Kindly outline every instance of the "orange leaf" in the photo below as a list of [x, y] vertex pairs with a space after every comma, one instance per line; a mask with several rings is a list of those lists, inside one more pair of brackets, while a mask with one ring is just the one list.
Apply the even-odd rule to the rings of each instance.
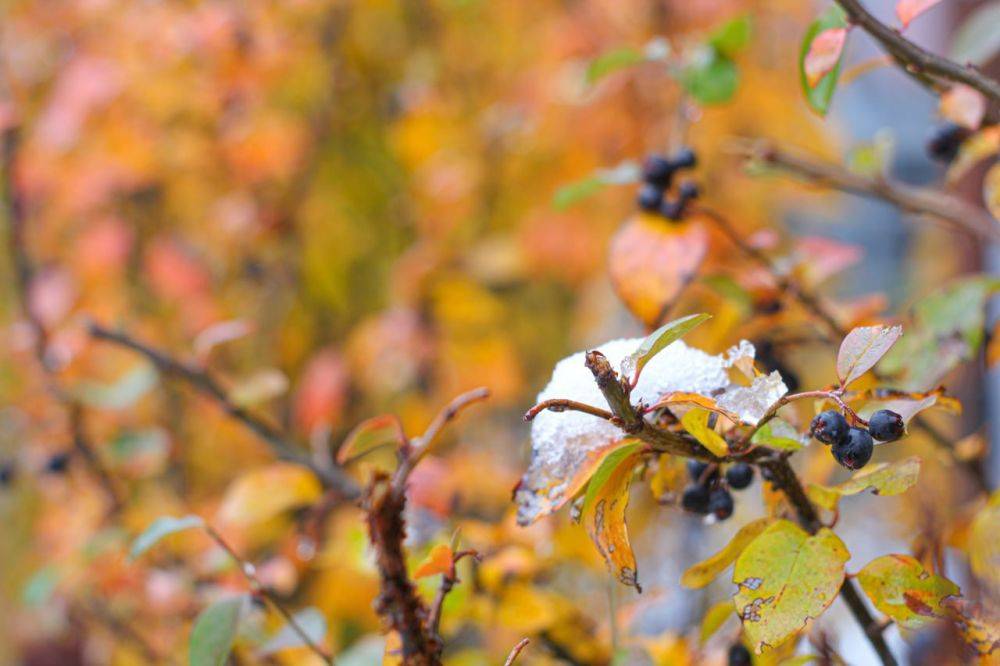
[[841, 56], [847, 35], [847, 28], [839, 27], [827, 29], [819, 33], [813, 40], [804, 61], [804, 69], [809, 87], [814, 87], [828, 73], [835, 67]]
[[413, 574], [413, 579], [418, 579], [435, 575], [449, 573], [453, 564], [453, 550], [446, 544], [439, 544], [434, 546], [428, 555], [418, 566]]
[[900, 0], [896, 5], [896, 14], [905, 29], [913, 19], [928, 9], [940, 2], [940, 0]]
[[611, 279], [618, 294], [632, 313], [651, 328], [661, 323], [665, 310], [698, 271], [707, 249], [708, 237], [704, 227], [696, 218], [679, 223], [673, 223], [653, 215], [639, 214], [623, 226], [613, 239], [610, 250], [609, 269]]

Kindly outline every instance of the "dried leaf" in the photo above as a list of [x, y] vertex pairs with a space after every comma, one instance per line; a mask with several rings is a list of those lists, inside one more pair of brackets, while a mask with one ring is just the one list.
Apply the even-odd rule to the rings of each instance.
[[972, 603], [962, 597], [949, 597], [941, 601], [941, 606], [955, 623], [966, 643], [970, 646], [980, 655], [990, 655], [1000, 647], [1000, 619], [986, 616], [981, 605]]
[[840, 61], [849, 28], [841, 27], [827, 28], [816, 35], [809, 47], [803, 66], [809, 88], [814, 88], [821, 79], [835, 68]]
[[860, 377], [878, 362], [902, 334], [902, 326], [870, 326], [857, 328], [849, 332], [841, 344], [837, 360], [837, 371], [842, 385], [846, 386]]
[[385, 414], [365, 420], [354, 428], [347, 436], [337, 452], [336, 459], [339, 464], [343, 465], [383, 446], [401, 446], [405, 441], [402, 425], [397, 417], [392, 414]]
[[695, 275], [707, 251], [708, 237], [704, 226], [696, 218], [680, 223], [671, 223], [657, 216], [640, 214], [624, 225], [612, 240], [609, 258], [609, 272], [614, 287], [629, 310], [647, 326], [652, 327], [660, 324], [666, 309]]
[[946, 597], [960, 593], [958, 586], [946, 579], [926, 571], [916, 559], [907, 555], [892, 554], [877, 558], [865, 566], [857, 575], [858, 582], [877, 609], [892, 618], [904, 628], [915, 629], [922, 627], [935, 617], [943, 617], [947, 613], [941, 606], [941, 601]]
[[623, 360], [621, 366], [622, 375], [631, 378], [631, 384], [635, 385], [645, 365], [667, 346], [678, 340], [705, 321], [711, 318], [711, 315], [703, 313], [685, 316], [663, 325], [644, 339], [637, 349]]
[[629, 498], [628, 491], [635, 465], [641, 458], [643, 445], [639, 442], [634, 442], [617, 450], [606, 458], [591, 480], [586, 494], [582, 515], [582, 522], [615, 578], [623, 584], [634, 587], [641, 592], [637, 579], [636, 562], [628, 538], [625, 514]]
[[836, 598], [844, 577], [844, 565], [849, 558], [849, 553], [841, 540], [829, 529], [824, 528], [812, 536], [789, 521], [781, 520], [770, 526], [747, 546], [736, 562], [732, 581], [740, 587], [734, 598], [736, 610], [743, 620], [744, 632], [758, 654], [765, 648], [774, 648], [803, 628], [808, 621], [818, 617]]
[[918, 16], [941, 1], [942, 0], [898, 0], [896, 7], [896, 14], [904, 29], [907, 28], [911, 21]]
[[[683, 586], [693, 589], [701, 589], [710, 583], [736, 560], [750, 542], [763, 532], [773, 521], [769, 518], [761, 518], [744, 525], [732, 538], [724, 548], [709, 558], [692, 566], [685, 571], [680, 581]], [[732, 604], [727, 601], [727, 607], [732, 611]]]
[[682, 426], [702, 445], [717, 456], [726, 456], [729, 452], [728, 445], [723, 437], [707, 425], [710, 414], [708, 410], [701, 408], [694, 408], [685, 413], [681, 419]]
[[449, 573], [452, 567], [454, 554], [452, 548], [446, 544], [438, 544], [433, 547], [428, 555], [415, 569], [412, 578], [418, 579], [435, 575]]

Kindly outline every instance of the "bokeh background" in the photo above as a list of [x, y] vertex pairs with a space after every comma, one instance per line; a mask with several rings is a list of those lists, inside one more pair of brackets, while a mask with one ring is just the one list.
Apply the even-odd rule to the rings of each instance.
[[[464, 539], [486, 555], [449, 597], [444, 622], [451, 663], [498, 663], [521, 636], [538, 636], [524, 663], [557, 663], [560, 649], [581, 664], [607, 661], [610, 631], [608, 575], [585, 533], [563, 513], [524, 529], [514, 525], [511, 492], [529, 457], [528, 427], [520, 420], [558, 359], [592, 344], [645, 331], [616, 297], [607, 273], [607, 241], [634, 210], [635, 185], [609, 185], [567, 203], [567, 188], [603, 169], [687, 144], [696, 150], [703, 201], [727, 213], [746, 236], [776, 234], [786, 246], [816, 236], [859, 247], [861, 260], [816, 287], [857, 321], [905, 318], [907, 307], [953, 277], [994, 267], [985, 244], [888, 206], [747, 168], [738, 154], [742, 139], [763, 137], [839, 164], [893, 145], [884, 167], [906, 183], [940, 184], [945, 168], [926, 157], [924, 141], [938, 121], [936, 100], [892, 67], [877, 69], [841, 86], [826, 119], [812, 113], [801, 94], [796, 64], [802, 33], [825, 4], [782, 0], [597, 0], [551, 1], [413, 0], [196, 2], [79, 0], [0, 3], [0, 128], [19, 127], [18, 179], [28, 211], [24, 246], [37, 268], [24, 304], [6, 252], [0, 306], [0, 461], [11, 474], [0, 489], [0, 664], [183, 663], [190, 620], [208, 598], [246, 585], [208, 540], [196, 534], [178, 536], [166, 550], [134, 563], [125, 558], [130, 539], [158, 515], [196, 513], [214, 519], [293, 608], [316, 607], [328, 623], [326, 643], [347, 664], [379, 663], [383, 649], [372, 601], [378, 590], [359, 510], [331, 509], [317, 538], [307, 511], [232, 508], [233, 483], [274, 464], [270, 450], [211, 403], [127, 351], [88, 338], [88, 320], [122, 329], [218, 376], [232, 397], [286, 429], [304, 448], [334, 445], [366, 417], [394, 411], [413, 434], [422, 431], [439, 406], [462, 390], [487, 384], [493, 397], [450, 429], [442, 451], [419, 468], [410, 505], [414, 561], [461, 526]], [[696, 657], [683, 643], [707, 608], [727, 595], [726, 581], [694, 594], [679, 587], [679, 574], [763, 509], [751, 492], [740, 498], [734, 519], [709, 527], [636, 488], [629, 513], [645, 594], [616, 589], [614, 626], [628, 637], [633, 663], [721, 663], [735, 624]], [[843, 509], [840, 530], [854, 557], [849, 569], [924, 539], [948, 552], [975, 485], [915, 434], [902, 450], [877, 452], [883, 461], [917, 451], [930, 460], [920, 484], [902, 498], [860, 498]], [[664, 61], [644, 62], [593, 80], [591, 65], [603, 53], [665, 37], [678, 55], [724, 23], [747, 13], [753, 38], [737, 56], [739, 89], [724, 105], [693, 104]], [[804, 318], [777, 312], [767, 298], [717, 288], [750, 269], [722, 237], [713, 238], [706, 265], [672, 310], [717, 314], [689, 342], [717, 354], [744, 337], [761, 341], [775, 326], [810, 331]], [[949, 435], [985, 440], [997, 394], [979, 357], [948, 375], [945, 384], [965, 402], [964, 415], [930, 417]], [[127, 500], [110, 520], [106, 494], [73, 445], [71, 416], [53, 385], [82, 401], [85, 434]], [[780, 351], [780, 366], [808, 389], [833, 380], [833, 350], [810, 341]], [[947, 51], [955, 29], [979, 2], [944, 2], [907, 34], [932, 48]], [[820, 625], [849, 663], [872, 663], [873, 656], [838, 601]], [[280, 622], [263, 612], [237, 652], [238, 663], [263, 663], [252, 646]], [[801, 466], [817, 479], [838, 476], [828, 458], [805, 451]], [[39, 364], [25, 306], [44, 324], [47, 373]], [[866, 36], [857, 34], [848, 49], [846, 68], [878, 54]], [[295, 476], [282, 485], [291, 505], [314, 496], [310, 483]], [[981, 172], [973, 170], [952, 186], [964, 196], [977, 197]], [[948, 570], [960, 584], [972, 581], [963, 559]], [[309, 663], [309, 653], [292, 650], [276, 663]], [[893, 3], [871, 0], [872, 9], [888, 19]], [[893, 647], [908, 652], [895, 628], [889, 630]]]

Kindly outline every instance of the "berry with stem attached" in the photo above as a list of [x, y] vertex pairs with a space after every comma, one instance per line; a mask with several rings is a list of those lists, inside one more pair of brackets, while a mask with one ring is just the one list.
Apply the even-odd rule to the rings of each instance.
[[706, 486], [695, 483], [687, 486], [682, 494], [681, 505], [685, 510], [700, 514], [706, 514], [709, 512], [710, 492]]
[[835, 410], [827, 410], [816, 416], [812, 421], [810, 427], [810, 433], [812, 437], [826, 444], [834, 445], [844, 441], [848, 434], [849, 426], [844, 416]]
[[847, 436], [844, 441], [834, 444], [832, 448], [832, 453], [837, 462], [848, 469], [856, 470], [865, 466], [871, 458], [874, 447], [874, 442], [868, 431], [860, 428], [850, 428]]
[[752, 483], [754, 474], [752, 466], [746, 463], [736, 463], [730, 467], [726, 472], [726, 479], [731, 489], [741, 490], [746, 488]]
[[886, 442], [895, 441], [904, 435], [905, 425], [901, 415], [890, 410], [883, 409], [875, 412], [869, 417], [869, 432], [873, 438], [882, 442]]
[[647, 157], [644, 163], [642, 176], [644, 181], [649, 184], [656, 186], [661, 190], [669, 187], [677, 167], [674, 162], [662, 155], [654, 154]]
[[719, 474], [718, 465], [710, 472], [706, 475], [706, 471], [712, 463], [692, 459], [687, 461], [687, 468], [688, 474], [691, 480], [696, 483], [702, 483], [706, 484], [718, 478]]

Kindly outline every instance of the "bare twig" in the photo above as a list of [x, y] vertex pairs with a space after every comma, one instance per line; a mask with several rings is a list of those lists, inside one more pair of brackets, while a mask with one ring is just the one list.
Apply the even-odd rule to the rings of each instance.
[[244, 408], [232, 402], [220, 383], [206, 370], [190, 365], [123, 332], [111, 330], [97, 323], [91, 323], [88, 329], [93, 338], [113, 343], [136, 352], [148, 359], [163, 373], [181, 380], [212, 400], [227, 414], [263, 440], [279, 458], [308, 467], [330, 488], [338, 490], [344, 499], [353, 500], [360, 498], [361, 488], [340, 466], [320, 466], [312, 460], [276, 428]]
[[914, 187], [882, 177], [868, 177], [848, 171], [838, 165], [826, 162], [777, 146], [768, 140], [753, 139], [745, 142], [737, 142], [736, 149], [744, 158], [793, 173], [817, 184], [841, 191], [888, 202], [909, 213], [929, 216], [944, 221], [952, 227], [978, 238], [995, 241], [1000, 239], [1000, 226], [982, 209], [946, 192], [931, 189]]
[[308, 634], [291, 613], [270, 589], [262, 583], [256, 574], [256, 569], [253, 564], [241, 557], [235, 550], [211, 525], [205, 524], [204, 528], [206, 533], [236, 562], [244, 576], [251, 585], [253, 591], [265, 599], [284, 618], [287, 623], [309, 649], [322, 659], [326, 664], [334, 664], [333, 658], [322, 649]]
[[549, 399], [537, 404], [528, 410], [523, 417], [525, 421], [531, 421], [540, 413], [545, 410], [556, 412], [575, 411], [586, 413], [610, 421], [615, 418], [613, 414], [606, 410], [572, 400], [566, 399]]
[[960, 83], [976, 89], [995, 105], [1000, 102], [1000, 83], [985, 75], [970, 64], [963, 65], [932, 53], [907, 39], [897, 30], [886, 25], [865, 9], [859, 0], [836, 0], [847, 14], [851, 22], [862, 28], [878, 42], [886, 53], [893, 57], [905, 72], [922, 84], [936, 90], [933, 79], [942, 79], [952, 83]]
[[86, 433], [83, 408], [77, 402], [68, 404], [70, 425], [74, 447], [84, 460], [98, 480], [107, 495], [111, 505], [111, 513], [116, 513], [123, 508], [123, 502], [114, 479], [94, 449]]
[[478, 553], [474, 550], [469, 549], [457, 552], [453, 554], [451, 564], [449, 570], [442, 575], [442, 579], [436, 596], [430, 610], [430, 615], [427, 623], [429, 628], [434, 634], [439, 636], [439, 629], [443, 604], [445, 599], [452, 589], [459, 581], [457, 576], [456, 565], [465, 557], [469, 556], [479, 559]]
[[512, 666], [519, 655], [530, 642], [530, 638], [524, 638], [514, 646], [505, 661], [504, 666]]

